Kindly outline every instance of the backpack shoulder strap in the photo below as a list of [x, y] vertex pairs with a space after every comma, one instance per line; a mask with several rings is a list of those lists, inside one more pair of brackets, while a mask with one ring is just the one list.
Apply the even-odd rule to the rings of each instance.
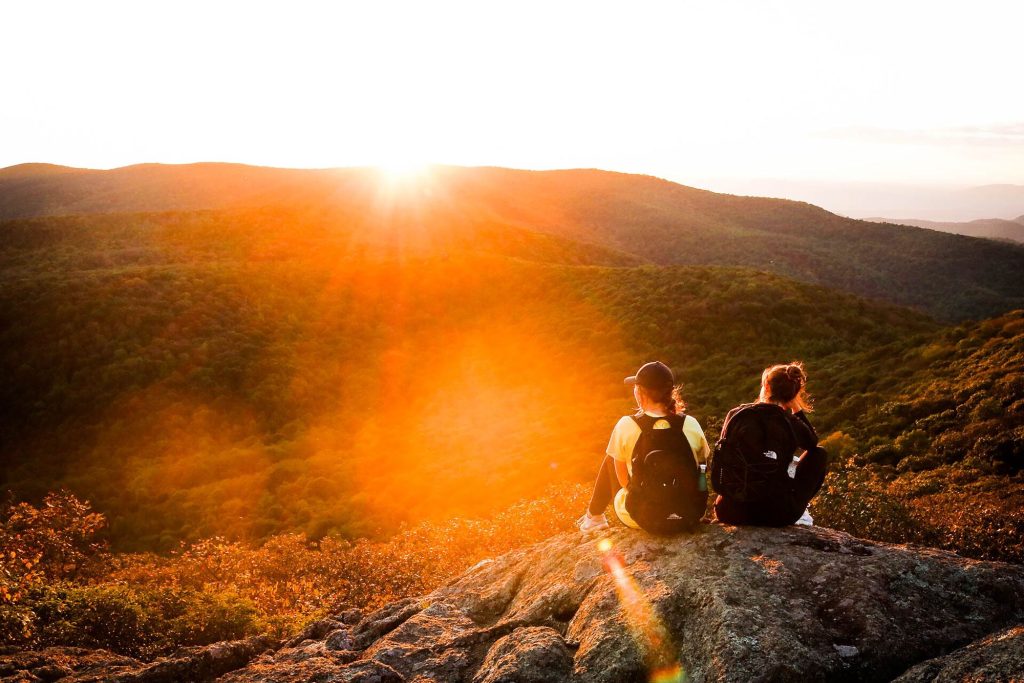
[[674, 428], [678, 427], [680, 430], [684, 427], [687, 416], [685, 413], [675, 413], [666, 417]]
[[799, 448], [806, 450], [813, 450], [818, 444], [818, 435], [802, 410], [800, 413], [788, 415], [789, 421]]
[[643, 412], [639, 412], [631, 416], [631, 417], [640, 428], [642, 433], [645, 433], [651, 431], [655, 422], [662, 418], [653, 417]]

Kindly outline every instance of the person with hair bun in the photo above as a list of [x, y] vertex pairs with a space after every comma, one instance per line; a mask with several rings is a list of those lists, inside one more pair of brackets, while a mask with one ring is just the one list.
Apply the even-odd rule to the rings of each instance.
[[[807, 375], [802, 362], [772, 365], [763, 371], [759, 399], [754, 403], [741, 405], [731, 410], [725, 420], [712, 467], [712, 484], [718, 494], [714, 507], [717, 519], [723, 523], [739, 525], [784, 526], [803, 521], [808, 504], [821, 488], [828, 470], [827, 453], [818, 446], [818, 436], [806, 415], [813, 410], [806, 388]], [[730, 477], [730, 468], [743, 470], [741, 477]], [[743, 485], [736, 484], [742, 478]]]
[[[577, 525], [584, 534], [607, 528], [608, 524], [604, 511], [612, 503], [617, 518], [630, 528], [640, 528], [641, 524], [634, 520], [627, 509], [627, 487], [633, 474], [634, 451], [648, 442], [647, 437], [640, 439], [645, 430], [657, 431], [679, 428], [681, 435], [673, 434], [669, 440], [685, 438], [680, 444], [685, 451], [687, 443], [697, 467], [693, 472], [699, 472], [701, 466], [706, 466], [711, 449], [697, 419], [684, 413], [685, 406], [671, 369], [660, 361], [645, 363], [633, 376], [625, 378], [624, 383], [632, 386], [638, 412], [620, 418], [613, 430], [595, 482], [592, 497], [586, 513], [577, 521]], [[699, 506], [698, 518], [706, 507], [707, 491], [693, 494], [694, 511]]]

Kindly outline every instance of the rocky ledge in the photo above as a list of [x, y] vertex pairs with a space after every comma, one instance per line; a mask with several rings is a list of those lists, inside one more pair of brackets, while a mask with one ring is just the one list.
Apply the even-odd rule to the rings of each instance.
[[[934, 549], [873, 543], [823, 528], [758, 529], [711, 526], [696, 535], [661, 539], [621, 528], [587, 540], [568, 532], [479, 565], [427, 596], [400, 601], [367, 615], [351, 610], [312, 625], [291, 641], [268, 650], [266, 642], [211, 647], [245, 649], [232, 672], [216, 666], [192, 667], [190, 680], [269, 682], [426, 683], [432, 681], [475, 683], [704, 681], [1005, 680], [1024, 680], [1024, 566], [970, 560]], [[134, 669], [124, 661], [82, 669], [67, 661], [67, 680], [160, 680], [173, 669], [164, 660]], [[0, 674], [15, 680], [58, 680], [16, 665], [10, 656], [0, 658]]]

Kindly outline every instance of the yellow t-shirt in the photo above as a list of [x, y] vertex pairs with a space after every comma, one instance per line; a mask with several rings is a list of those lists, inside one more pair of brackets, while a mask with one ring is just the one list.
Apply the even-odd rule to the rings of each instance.
[[[623, 416], [613, 428], [606, 451], [609, 456], [626, 464], [631, 475], [631, 463], [633, 450], [641, 432], [639, 425], [629, 416]], [[691, 447], [698, 466], [707, 463], [711, 451], [702, 429], [697, 420], [688, 414], [684, 419], [683, 431]], [[632, 528], [639, 528], [635, 521], [631, 518], [625, 508], [625, 489], [620, 489], [615, 497], [613, 504], [616, 515], [623, 523]], [[654, 423], [654, 429], [668, 429], [671, 425], [666, 419]], [[664, 417], [647, 412], [650, 417]]]

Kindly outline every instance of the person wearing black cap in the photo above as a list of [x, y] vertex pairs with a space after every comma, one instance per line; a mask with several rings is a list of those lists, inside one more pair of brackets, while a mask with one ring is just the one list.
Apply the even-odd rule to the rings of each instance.
[[[604, 511], [613, 501], [615, 514], [627, 527], [640, 528], [625, 509], [625, 487], [629, 483], [632, 454], [642, 431], [636, 419], [646, 414], [652, 418], [666, 417], [671, 414], [683, 414], [684, 406], [671, 369], [663, 363], [655, 361], [644, 364], [633, 376], [625, 378], [624, 383], [632, 386], [635, 400], [639, 409], [635, 415], [622, 417], [614, 427], [595, 484], [588, 510], [576, 523], [584, 534], [609, 527]], [[697, 420], [687, 415], [683, 424], [683, 431], [699, 466], [706, 465], [710, 451], [706, 438]], [[668, 420], [655, 420], [653, 429], [672, 428]]]

